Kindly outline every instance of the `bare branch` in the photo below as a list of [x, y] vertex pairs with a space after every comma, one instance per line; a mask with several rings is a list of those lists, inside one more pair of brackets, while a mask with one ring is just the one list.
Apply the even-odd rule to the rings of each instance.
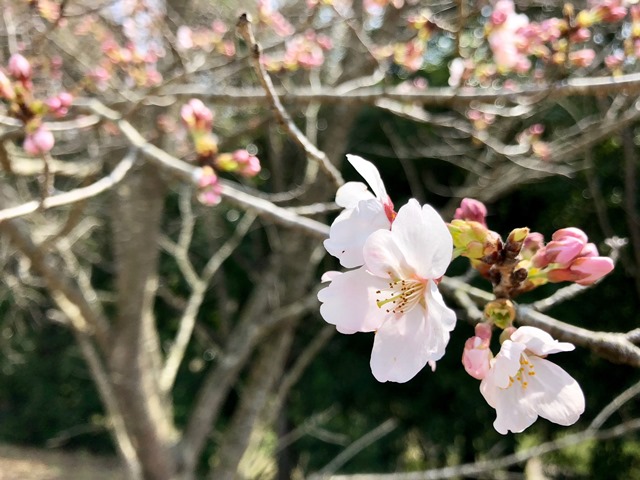
[[[640, 348], [633, 343], [633, 335], [629, 333], [596, 332], [562, 322], [537, 311], [530, 305], [517, 305], [517, 321], [523, 325], [535, 326], [547, 332], [559, 340], [569, 342], [587, 348], [602, 357], [612, 362], [626, 364], [636, 367], [640, 367]], [[440, 286], [447, 293], [455, 297], [455, 292], [459, 290], [464, 292], [481, 306], [494, 299], [493, 294], [468, 285], [464, 282], [455, 278], [443, 277]]]
[[109, 175], [86, 187], [79, 188], [66, 192], [49, 196], [40, 200], [34, 200], [21, 205], [0, 210], [0, 222], [32, 213], [39, 210], [45, 210], [59, 206], [71, 204], [94, 197], [110, 189], [121, 181], [131, 169], [135, 162], [137, 155], [136, 151], [132, 150], [123, 158]]
[[[467, 105], [475, 101], [488, 103], [500, 100], [504, 102], [527, 105], [537, 103], [544, 99], [549, 100], [572, 96], [587, 96], [604, 95], [621, 92], [631, 95], [640, 92], [640, 72], [617, 76], [589, 77], [577, 77], [551, 83], [532, 84], [510, 88], [465, 87], [461, 88], [431, 87], [427, 90], [402, 86], [402, 88], [377, 86], [353, 89], [340, 90], [340, 86], [317, 89], [304, 88], [274, 89], [273, 94], [284, 101], [293, 103], [356, 104], [374, 104], [382, 98], [407, 103], [435, 106]], [[235, 105], [261, 103], [269, 101], [268, 94], [259, 89], [235, 88], [228, 87], [215, 89], [198, 85], [180, 85], [163, 89], [160, 94], [167, 95], [194, 96], [206, 99], [211, 102], [231, 103]]]
[[312, 144], [309, 140], [299, 129], [292, 120], [284, 108], [276, 92], [270, 77], [261, 61], [261, 50], [254, 37], [250, 21], [247, 14], [242, 14], [237, 23], [237, 28], [240, 35], [248, 45], [251, 52], [251, 60], [260, 82], [266, 93], [268, 99], [273, 108], [277, 118], [291, 136], [306, 153], [309, 157], [318, 163], [334, 182], [337, 187], [341, 186], [344, 182], [340, 173], [327, 157], [325, 153]]
[[[127, 121], [122, 118], [121, 114], [92, 99], [79, 104], [115, 123], [130, 143], [150, 159], [177, 175], [183, 180], [192, 183], [196, 183], [201, 173], [201, 168], [193, 166], [171, 155], [145, 140], [143, 136]], [[244, 209], [256, 211], [262, 217], [267, 218], [279, 224], [304, 230], [314, 236], [324, 238], [328, 236], [328, 227], [324, 224], [295, 214], [264, 199], [256, 197], [243, 191], [242, 187], [236, 186], [231, 182], [221, 180], [222, 196], [234, 204]]]
[[179, 366], [183, 359], [196, 322], [196, 317], [202, 303], [206, 291], [213, 277], [226, 259], [232, 254], [246, 234], [256, 218], [254, 214], [248, 212], [239, 223], [234, 233], [215, 253], [209, 260], [203, 270], [202, 274], [192, 286], [193, 290], [189, 298], [187, 305], [180, 321], [180, 326], [166, 359], [165, 364], [160, 376], [160, 385], [163, 390], [168, 391], [173, 387]]
[[335, 475], [328, 478], [332, 480], [440, 480], [464, 477], [470, 477], [488, 473], [522, 463], [531, 458], [536, 457], [577, 445], [590, 440], [602, 440], [620, 437], [632, 432], [640, 430], [640, 419], [633, 419], [606, 430], [597, 430], [587, 429], [577, 433], [568, 435], [552, 441], [547, 442], [495, 460], [488, 460], [420, 472], [381, 474]]
[[310, 476], [308, 480], [316, 480], [332, 478], [332, 474], [358, 453], [370, 445], [388, 434], [397, 428], [398, 424], [397, 420], [392, 418], [387, 420], [362, 436], [352, 443], [339, 454], [316, 474]]

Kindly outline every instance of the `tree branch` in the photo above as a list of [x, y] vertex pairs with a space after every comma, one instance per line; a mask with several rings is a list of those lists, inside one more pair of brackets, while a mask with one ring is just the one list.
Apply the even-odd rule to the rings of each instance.
[[300, 131], [284, 108], [276, 92], [270, 77], [261, 61], [261, 49], [256, 41], [252, 30], [250, 21], [247, 14], [242, 14], [237, 23], [237, 29], [240, 35], [247, 44], [251, 52], [251, 58], [254, 69], [272, 107], [277, 118], [290, 135], [293, 140], [306, 152], [307, 156], [317, 162], [321, 167], [330, 177], [338, 188], [345, 182], [337, 169], [330, 161], [324, 152], [320, 150]]

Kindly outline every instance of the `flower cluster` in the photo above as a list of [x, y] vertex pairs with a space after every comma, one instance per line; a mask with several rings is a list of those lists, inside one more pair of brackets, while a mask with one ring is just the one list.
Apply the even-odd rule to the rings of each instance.
[[585, 399], [579, 384], [563, 369], [546, 359], [547, 355], [560, 352], [570, 351], [574, 349], [573, 344], [555, 341], [549, 334], [537, 328], [525, 326], [516, 329], [512, 327], [505, 329], [501, 338], [502, 342], [499, 352], [494, 358], [489, 346], [491, 338], [491, 326], [486, 323], [476, 325], [476, 335], [466, 341], [462, 360], [465, 370], [474, 378], [481, 380], [480, 391], [489, 405], [497, 411], [494, 427], [501, 435], [510, 432], [519, 433], [532, 425], [539, 416], [566, 427], [576, 422], [585, 409]]
[[255, 177], [261, 170], [259, 159], [245, 149], [240, 149], [230, 153], [219, 153], [217, 139], [212, 131], [214, 116], [212, 111], [199, 99], [192, 99], [181, 107], [180, 115], [189, 132], [195, 147], [197, 158], [197, 162], [201, 168], [195, 181], [200, 189], [198, 199], [206, 205], [217, 205], [221, 199], [221, 188], [216, 171], [220, 171], [234, 173], [247, 178]]
[[53, 114], [57, 119], [66, 115], [73, 101], [72, 95], [64, 91], [43, 101], [37, 98], [34, 92], [32, 79], [33, 75], [33, 70], [30, 62], [22, 54], [13, 54], [9, 59], [6, 71], [0, 70], [0, 98], [8, 104], [9, 114], [23, 122], [25, 133], [23, 148], [30, 155], [39, 156], [51, 151], [55, 142], [54, 136], [44, 123], [44, 117], [48, 114]]
[[507, 298], [511, 298], [544, 284], [568, 281], [584, 285], [591, 285], [613, 270], [613, 261], [608, 257], [599, 256], [596, 245], [587, 241], [589, 237], [581, 230], [574, 227], [560, 229], [554, 233], [550, 242], [545, 245], [542, 234], [524, 229], [515, 229], [504, 243], [497, 233], [488, 229], [485, 222], [486, 209], [482, 203], [472, 199], [463, 199], [461, 206], [455, 213], [455, 218], [448, 226], [453, 238], [455, 256], [464, 256], [469, 258], [473, 267], [496, 284], [503, 281], [505, 259], [509, 261], [511, 271], [522, 277], [517, 281], [510, 280]]
[[370, 364], [373, 375], [379, 381], [407, 382], [428, 364], [435, 369], [435, 364], [443, 355], [456, 319], [454, 312], [445, 305], [437, 286], [439, 278], [443, 276], [451, 260], [452, 242], [444, 221], [429, 204], [422, 206], [413, 198], [396, 213], [376, 168], [369, 162], [357, 156], [349, 155], [348, 160], [365, 179], [373, 190], [373, 194], [361, 182], [349, 182], [338, 190], [335, 201], [344, 209], [331, 226], [330, 238], [324, 242], [327, 250], [338, 258], [343, 266], [354, 269], [343, 272], [331, 272], [322, 277], [331, 284], [319, 292], [318, 297], [322, 304], [320, 311], [324, 319], [342, 333], [375, 332]]
[[[479, 201], [464, 198], [448, 226], [433, 208], [411, 199], [396, 212], [377, 170], [369, 161], [347, 154], [348, 161], [368, 183], [348, 182], [336, 193], [336, 203], [344, 209], [332, 223], [325, 247], [347, 270], [326, 272], [321, 281], [329, 284], [318, 293], [321, 316], [341, 333], [375, 332], [370, 367], [377, 381], [407, 382], [428, 364], [435, 371], [435, 363], [443, 356], [456, 320], [454, 312], [446, 306], [437, 287], [453, 256], [469, 257], [473, 266], [492, 282], [496, 298], [485, 306], [484, 321], [475, 326], [475, 335], [466, 341], [461, 362], [469, 375], [481, 381], [480, 392], [496, 413], [495, 428], [501, 434], [524, 431], [540, 416], [560, 425], [570, 425], [576, 422], [585, 409], [585, 399], [579, 384], [561, 368], [546, 359], [549, 354], [574, 350], [573, 344], [555, 341], [549, 334], [537, 328], [526, 326], [515, 328], [516, 310], [512, 298], [545, 282], [572, 281], [587, 286], [610, 271], [613, 265], [609, 257], [598, 257], [596, 248], [578, 228], [560, 229], [546, 245], [542, 235], [525, 228], [515, 228], [505, 240], [486, 226], [487, 208]], [[499, 352], [494, 356], [491, 346], [492, 329], [502, 328]]]
[[332, 42], [330, 38], [322, 34], [318, 34], [312, 30], [307, 30], [304, 34], [296, 35], [289, 40], [285, 42], [286, 49], [283, 57], [279, 58], [264, 56], [262, 60], [268, 70], [273, 71], [280, 71], [284, 70], [293, 71], [300, 69], [304, 69], [308, 70], [322, 66], [325, 60], [324, 52], [332, 49]]
[[178, 28], [176, 34], [176, 40], [178, 49], [183, 50], [200, 49], [206, 52], [210, 52], [214, 51], [228, 57], [234, 56], [236, 51], [234, 41], [228, 38], [228, 28], [221, 20], [214, 20], [209, 28], [192, 29], [184, 25]]
[[[520, 432], [527, 428], [540, 416], [560, 425], [570, 425], [576, 422], [585, 409], [584, 396], [577, 382], [562, 369], [544, 358], [549, 354], [573, 350], [574, 345], [556, 341], [547, 333], [537, 328], [525, 326], [516, 329], [513, 325], [516, 315], [516, 309], [511, 299], [520, 294], [548, 282], [572, 281], [582, 285], [590, 285], [614, 269], [611, 258], [598, 256], [597, 247], [589, 242], [585, 233], [573, 226], [556, 231], [550, 242], [545, 244], [542, 234], [523, 228], [514, 229], [505, 241], [495, 232], [488, 229], [486, 223], [487, 209], [482, 203], [472, 199], [463, 199], [449, 227], [457, 255], [468, 257], [473, 267], [490, 280], [497, 298], [485, 306], [483, 323], [476, 325], [475, 335], [467, 340], [461, 361], [468, 374], [481, 381], [480, 390], [487, 403], [497, 411], [494, 426], [499, 433]], [[504, 329], [500, 339], [500, 352], [494, 357], [491, 351], [491, 331], [494, 326]], [[541, 133], [539, 127], [533, 126], [531, 134]]]

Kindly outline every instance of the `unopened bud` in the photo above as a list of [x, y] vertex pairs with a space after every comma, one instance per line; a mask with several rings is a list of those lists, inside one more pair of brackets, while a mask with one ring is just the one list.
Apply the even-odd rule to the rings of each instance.
[[55, 141], [53, 134], [48, 129], [41, 124], [36, 130], [26, 135], [23, 145], [24, 150], [30, 155], [37, 156], [50, 151], [53, 148]]
[[29, 80], [31, 78], [32, 72], [31, 66], [29, 62], [25, 57], [20, 54], [13, 54], [10, 58], [8, 64], [8, 71], [16, 80], [25, 81]]
[[515, 307], [512, 300], [500, 298], [487, 303], [484, 309], [485, 317], [489, 319], [494, 324], [500, 328], [506, 328], [511, 325], [516, 315]]

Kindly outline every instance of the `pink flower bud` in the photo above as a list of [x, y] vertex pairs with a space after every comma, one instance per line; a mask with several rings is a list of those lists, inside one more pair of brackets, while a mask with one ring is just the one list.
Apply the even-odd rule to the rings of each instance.
[[460, 207], [456, 209], [454, 216], [455, 219], [460, 219], [478, 222], [484, 226], [486, 226], [486, 220], [487, 211], [486, 207], [482, 202], [469, 198], [463, 198]]
[[586, 234], [581, 230], [575, 227], [568, 227], [556, 231], [552, 236], [552, 240], [557, 241], [572, 237], [581, 240], [583, 244], [587, 244], [588, 238]]
[[209, 206], [217, 205], [221, 200], [221, 193], [222, 189], [217, 176], [212, 168], [208, 166], [206, 166], [201, 169], [199, 177], [197, 179], [197, 183], [200, 190], [198, 194], [198, 200], [202, 203]]
[[37, 156], [50, 151], [53, 147], [55, 142], [53, 134], [45, 127], [41, 125], [33, 132], [27, 135], [24, 141], [23, 146], [24, 150], [30, 155]]
[[572, 34], [570, 38], [572, 42], [578, 43], [582, 43], [588, 41], [591, 37], [591, 31], [586, 28], [580, 28]]
[[575, 281], [582, 285], [589, 285], [595, 282], [613, 270], [614, 266], [612, 259], [608, 257], [581, 257], [574, 262], [569, 269], [583, 277]]
[[560, 240], [549, 242], [545, 248], [545, 255], [549, 263], [557, 263], [561, 265], [567, 265], [573, 261], [577, 257], [578, 257], [585, 244], [581, 239], [571, 237], [567, 237]]
[[614, 266], [613, 261], [608, 257], [580, 257], [573, 262], [568, 268], [551, 270], [547, 275], [550, 282], [572, 281], [582, 285], [588, 285], [592, 284], [613, 270]]
[[578, 67], [586, 67], [590, 66], [594, 59], [596, 55], [594, 49], [584, 49], [576, 51], [569, 53], [569, 61], [573, 64]]
[[470, 338], [466, 341], [463, 353], [462, 360], [463, 365], [468, 374], [474, 378], [481, 380], [485, 377], [490, 368], [490, 363], [493, 356], [489, 347], [491, 335], [491, 325], [484, 323], [476, 324], [476, 336]]
[[200, 131], [208, 131], [212, 129], [213, 114], [203, 103], [200, 99], [191, 99], [188, 103], [182, 106], [181, 111], [181, 117], [188, 127], [193, 130]]
[[58, 93], [58, 97], [63, 107], [70, 107], [73, 101], [73, 95], [67, 92], [63, 92]]
[[32, 74], [31, 66], [29, 62], [25, 57], [20, 54], [14, 54], [9, 58], [8, 69], [10, 74], [16, 79], [21, 81], [25, 81], [29, 80]]
[[523, 242], [520, 254], [523, 259], [528, 260], [532, 258], [544, 245], [544, 239], [543, 235], [537, 232], [530, 232], [527, 236]]
[[238, 173], [246, 177], [253, 177], [259, 173], [261, 169], [261, 166], [259, 160], [256, 156], [252, 155], [245, 149], [237, 150], [233, 153], [234, 160], [238, 163]]
[[67, 114], [69, 108], [72, 103], [73, 99], [72, 95], [66, 92], [62, 92], [56, 96], [48, 99], [45, 102], [51, 112], [57, 117], [61, 117]]

